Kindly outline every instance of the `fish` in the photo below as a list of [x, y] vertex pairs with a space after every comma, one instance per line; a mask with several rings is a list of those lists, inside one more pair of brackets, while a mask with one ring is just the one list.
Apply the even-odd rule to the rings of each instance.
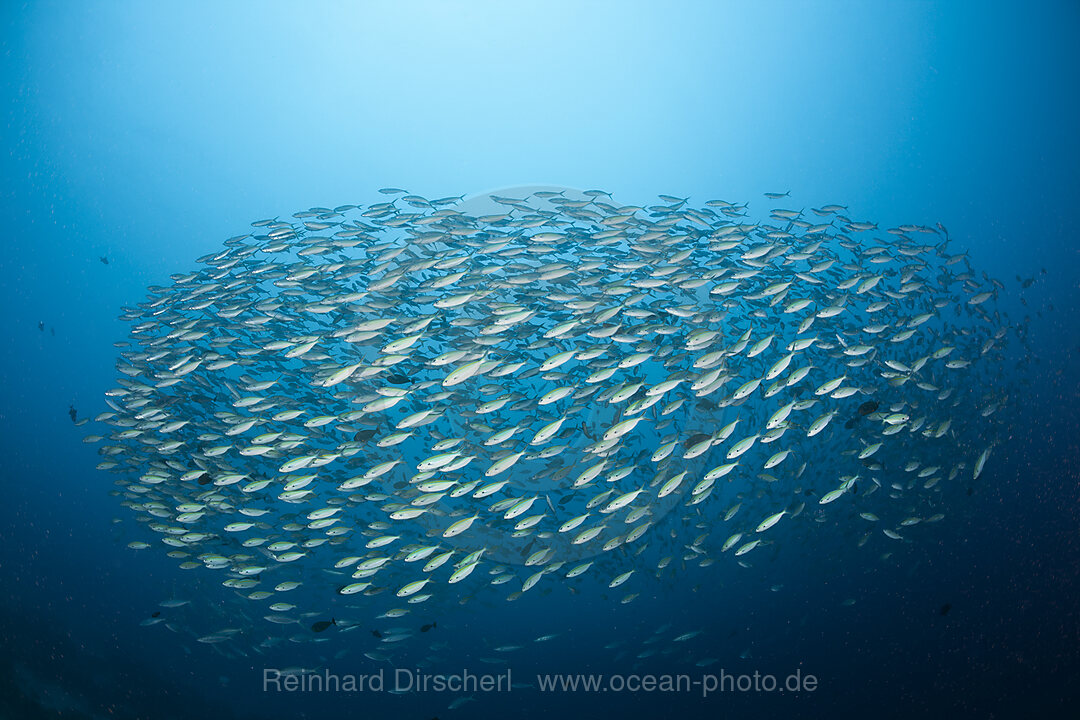
[[[131, 336], [118, 348], [117, 377], [89, 436], [121, 508], [138, 522], [117, 526], [124, 550], [158, 553], [233, 590], [219, 607], [193, 592], [190, 610], [242, 624], [252, 617], [271, 643], [291, 640], [298, 622], [316, 633], [374, 625], [373, 638], [397, 646], [437, 627], [434, 622], [393, 629], [383, 624], [412, 612], [453, 613], [468, 602], [517, 601], [524, 592], [571, 601], [596, 586], [613, 605], [663, 590], [665, 582], [693, 584], [732, 562], [765, 575], [772, 554], [812, 552], [815, 533], [878, 522], [887, 539], [919, 543], [931, 518], [945, 518], [951, 479], [987, 482], [990, 451], [1008, 441], [1009, 388], [997, 381], [1005, 358], [1023, 342], [995, 281], [974, 271], [973, 258], [949, 249], [946, 231], [928, 224], [880, 228], [838, 204], [758, 210], [745, 204], [660, 194], [661, 204], [623, 205], [604, 191], [540, 190], [430, 199], [385, 187], [380, 202], [311, 209], [255, 222], [120, 312]], [[265, 638], [192, 624], [191, 639], [230, 648]]]
[[786, 511], [781, 511], [770, 516], [764, 520], [756, 527], [755, 532], [761, 533], [776, 525], [779, 520], [786, 514]]
[[857, 409], [857, 413], [861, 418], [878, 410], [879, 406], [878, 401], [870, 400], [859, 405]]

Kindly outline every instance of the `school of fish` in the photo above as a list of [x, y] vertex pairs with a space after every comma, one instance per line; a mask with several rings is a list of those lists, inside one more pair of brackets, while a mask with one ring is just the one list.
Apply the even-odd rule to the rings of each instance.
[[[748, 206], [714, 199], [694, 208], [687, 199], [661, 195], [654, 205], [620, 205], [605, 191], [537, 191], [522, 197], [490, 195], [495, 213], [471, 215], [457, 196], [431, 200], [386, 187], [387, 202], [309, 209], [286, 219], [263, 219], [163, 287], [150, 287], [147, 300], [122, 312], [132, 334], [119, 345], [119, 385], [105, 394], [110, 409], [98, 415], [101, 469], [116, 474], [115, 496], [139, 521], [131, 549], [158, 548], [186, 570], [230, 588], [231, 610], [213, 615], [218, 626], [190, 630], [202, 643], [263, 645], [275, 638], [371, 627], [374, 622], [447, 611], [475, 595], [509, 600], [564, 585], [598, 586], [617, 603], [631, 603], [663, 577], [716, 564], [744, 564], [791, 532], [810, 533], [830, 517], [861, 524], [859, 544], [918, 541], [921, 525], [942, 521], [947, 488], [978, 479], [999, 437], [1007, 390], [995, 382], [1010, 327], [996, 307], [1002, 284], [976, 272], [965, 253], [951, 253], [945, 228], [908, 225], [883, 230], [836, 205], [802, 209], [775, 207], [754, 220]], [[408, 640], [413, 629], [391, 628], [377, 634], [380, 644]], [[790, 204], [785, 194], [769, 193], [770, 205]]]

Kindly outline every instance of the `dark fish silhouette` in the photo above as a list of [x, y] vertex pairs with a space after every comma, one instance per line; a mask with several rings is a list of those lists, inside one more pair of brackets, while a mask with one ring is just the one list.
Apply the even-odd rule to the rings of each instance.
[[878, 402], [872, 400], [862, 403], [857, 410], [857, 415], [849, 419], [845, 424], [845, 429], [852, 429], [860, 419], [865, 416], [876, 411], [879, 406]]
[[859, 416], [865, 416], [876, 411], [879, 407], [879, 402], [871, 400], [863, 403], [859, 406], [858, 411]]
[[102, 264], [108, 265], [109, 261], [107, 256], [100, 256], [99, 259]]
[[950, 603], [946, 603], [940, 607], [939, 614], [943, 616], [947, 615], [950, 611], [952, 607]]
[[589, 432], [588, 428], [587, 423], [583, 422], [581, 428], [583, 434], [591, 440], [596, 440]]
[[411, 382], [409, 376], [399, 373], [394, 373], [386, 376], [386, 380], [391, 383], [400, 385], [403, 384], [407, 384]]
[[39, 321], [38, 325], [39, 331], [44, 331], [45, 327], [45, 325], [43, 321]]
[[73, 405], [69, 404], [69, 408], [68, 413], [70, 418], [72, 422], [77, 422], [77, 411]]
[[377, 433], [376, 429], [372, 428], [366, 428], [368, 429], [361, 430], [355, 433], [354, 438], [355, 441], [359, 441], [361, 442], [369, 440]]
[[332, 618], [331, 620], [327, 621], [326, 620], [315, 622], [311, 627], [312, 631], [317, 632], [322, 632], [332, 625], [336, 625], [336, 620]]
[[431, 622], [433, 623], [423, 625], [421, 628], [421, 632], [427, 632], [437, 626], [437, 622]]
[[379, 639], [383, 639], [383, 635], [380, 631], [376, 630], [372, 630], [371, 632], [373, 636]]

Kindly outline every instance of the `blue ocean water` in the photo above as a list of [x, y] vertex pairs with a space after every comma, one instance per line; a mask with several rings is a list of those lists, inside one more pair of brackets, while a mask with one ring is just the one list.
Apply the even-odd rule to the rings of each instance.
[[[2, 6], [3, 252], [0, 278], [0, 394], [4, 497], [0, 515], [0, 716], [15, 718], [540, 717], [555, 714], [672, 717], [793, 713], [799, 716], [1064, 716], [1080, 701], [1078, 501], [1078, 297], [1073, 207], [1079, 188], [1076, 4], [964, 3], [329, 3], [37, 3]], [[718, 197], [767, 213], [766, 192], [790, 192], [783, 207], [812, 208], [835, 202], [885, 227], [942, 223], [976, 270], [1005, 284], [995, 303], [1026, 338], [986, 381], [1009, 395], [1003, 428], [977, 487], [956, 489], [941, 506], [946, 518], [886, 559], [858, 549], [847, 521], [816, 527], [814, 544], [801, 544], [782, 523], [774, 548], [744, 569], [724, 555], [712, 567], [667, 573], [625, 607], [600, 583], [569, 593], [557, 579], [511, 603], [499, 592], [402, 623], [438, 625], [408, 641], [408, 666], [371, 659], [374, 623], [316, 644], [289, 641], [257, 649], [198, 641], [186, 629], [204, 619], [224, 628], [263, 622], [260, 614], [238, 615], [236, 599], [209, 570], [184, 571], [161, 551], [132, 552], [128, 542], [149, 539], [113, 494], [115, 476], [98, 470], [97, 446], [81, 442], [94, 426], [73, 426], [67, 408], [84, 418], [106, 411], [105, 391], [116, 386], [117, 342], [129, 337], [123, 311], [260, 220], [310, 208], [386, 202], [377, 189], [396, 186], [431, 199], [528, 185], [601, 188], [626, 203], [653, 204], [659, 192], [701, 204]], [[279, 692], [264, 688], [264, 669], [291, 666], [350, 676], [383, 672], [389, 687], [397, 670], [513, 675], [509, 692]], [[536, 674], [721, 676], [814, 676], [816, 684], [799, 692], [631, 690], [540, 692]], [[180, 629], [141, 624], [157, 612]], [[190, 601], [183, 611], [158, 605], [171, 597]]]

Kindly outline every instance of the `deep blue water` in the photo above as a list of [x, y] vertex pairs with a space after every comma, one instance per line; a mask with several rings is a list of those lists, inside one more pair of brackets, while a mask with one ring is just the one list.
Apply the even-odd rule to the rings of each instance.
[[[1078, 8], [1074, 3], [753, 3], [597, 3], [233, 4], [40, 2], [0, 8], [3, 253], [0, 263], [0, 441], [4, 469], [0, 524], [0, 716], [13, 718], [536, 717], [549, 716], [736, 717], [757, 714], [989, 717], [1070, 716], [1080, 700], [1080, 567], [1077, 459], [1080, 333], [1075, 204], [1080, 190]], [[539, 693], [534, 687], [483, 695], [453, 711], [450, 693], [262, 693], [262, 668], [323, 665], [339, 673], [370, 673], [367, 629], [311, 647], [283, 645], [243, 656], [143, 622], [165, 598], [182, 597], [211, 609], [225, 596], [216, 579], [179, 570], [164, 554], [126, 549], [139, 536], [111, 492], [114, 476], [94, 470], [99, 458], [66, 414], [70, 403], [85, 418], [104, 412], [128, 308], [261, 218], [284, 217], [309, 207], [383, 202], [377, 188], [395, 186], [431, 198], [539, 183], [607, 190], [626, 203], [652, 204], [659, 192], [702, 203], [716, 196], [766, 209], [763, 192], [790, 191], [792, 208], [838, 203], [884, 226], [943, 223], [976, 270], [1006, 283], [997, 303], [1029, 340], [992, 373], [993, 385], [1010, 389], [1003, 434], [975, 492], [950, 495], [944, 520], [885, 562], [853, 550], [853, 532], [841, 524], [817, 528], [818, 543], [760, 556], [751, 570], [724, 561], [696, 573], [667, 576], [625, 607], [600, 592], [528, 594], [511, 604], [497, 594], [442, 613], [437, 629], [416, 643], [442, 642], [440, 668], [485, 673], [493, 646], [528, 642], [511, 660], [515, 684], [541, 673], [811, 673], [819, 687], [802, 693]], [[604, 645], [645, 638], [666, 623], [703, 634], [686, 642], [691, 657], [717, 659], [704, 669], [680, 655], [642, 665]], [[541, 646], [530, 639], [551, 631], [561, 636]]]

